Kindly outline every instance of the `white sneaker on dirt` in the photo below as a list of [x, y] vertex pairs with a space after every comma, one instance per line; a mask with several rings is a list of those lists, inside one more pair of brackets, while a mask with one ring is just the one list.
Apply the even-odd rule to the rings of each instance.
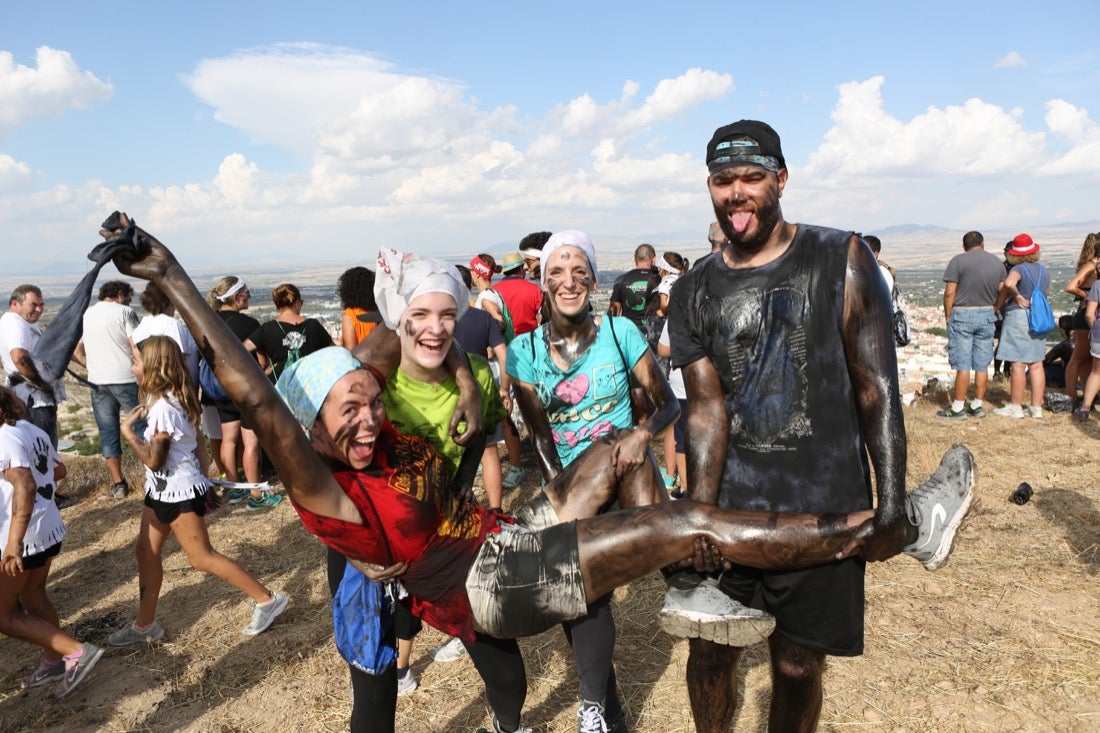
[[699, 585], [690, 589], [668, 588], [663, 606], [658, 615], [661, 628], [670, 635], [685, 638], [698, 638], [730, 646], [745, 647], [767, 639], [774, 630], [776, 621], [773, 616], [761, 610], [749, 608], [729, 597], [717, 587], [717, 581], [706, 579]]
[[577, 729], [578, 733], [608, 733], [608, 727], [603, 714], [605, 709], [602, 704], [585, 700], [582, 700], [578, 712], [578, 725]]
[[997, 408], [992, 411], [995, 416], [1011, 418], [1012, 419], [1021, 419], [1025, 416], [1023, 407], [1019, 405], [1008, 404], [1002, 407]]
[[918, 536], [913, 543], [903, 548], [903, 552], [917, 559], [929, 571], [938, 569], [946, 563], [952, 551], [956, 534], [971, 505], [977, 472], [973, 454], [963, 445], [955, 445], [946, 452], [937, 469], [927, 480], [906, 496], [906, 507], [910, 522], [918, 527]]
[[278, 592], [272, 592], [272, 599], [264, 604], [253, 603], [254, 608], [250, 623], [243, 629], [242, 634], [249, 636], [258, 635], [267, 629], [273, 622], [287, 607], [290, 598]]
[[163, 638], [165, 634], [164, 630], [155, 620], [147, 630], [140, 631], [135, 628], [135, 622], [131, 622], [108, 637], [107, 642], [112, 646], [124, 646], [139, 643], [153, 643]]
[[430, 651], [430, 655], [435, 662], [446, 663], [456, 661], [464, 657], [467, 653], [465, 648], [461, 641], [458, 637], [454, 637], [443, 645], [435, 648]]
[[397, 694], [399, 697], [408, 695], [415, 691], [418, 686], [418, 682], [410, 667], [405, 669], [404, 674], [399, 676], [397, 682]]

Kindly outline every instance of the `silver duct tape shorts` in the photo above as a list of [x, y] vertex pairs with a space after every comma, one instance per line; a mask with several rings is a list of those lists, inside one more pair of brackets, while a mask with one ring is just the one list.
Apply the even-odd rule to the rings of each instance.
[[556, 514], [545, 495], [541, 495], [517, 512], [515, 525], [502, 524], [499, 532], [488, 535], [468, 573], [466, 587], [473, 615], [473, 625], [477, 631], [499, 638], [516, 638], [535, 635], [562, 622], [583, 616], [588, 610], [580, 567], [576, 522], [559, 523]]

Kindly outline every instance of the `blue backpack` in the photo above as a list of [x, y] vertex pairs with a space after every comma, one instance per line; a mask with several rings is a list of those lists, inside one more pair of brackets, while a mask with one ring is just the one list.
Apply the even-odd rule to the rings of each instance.
[[389, 594], [385, 593], [382, 584], [369, 579], [349, 562], [346, 566], [342, 580], [332, 602], [335, 641], [340, 654], [351, 665], [371, 675], [378, 675], [396, 661], [397, 653], [393, 632], [394, 617], [393, 602]]
[[229, 400], [229, 396], [216, 377], [212, 368], [206, 360], [202, 358], [199, 365], [199, 384], [205, 396], [216, 401], [224, 401]]
[[[1022, 268], [1031, 283], [1033, 289], [1030, 299], [1030, 307], [1028, 311], [1028, 317], [1029, 333], [1033, 336], [1044, 336], [1056, 327], [1056, 321], [1051, 307], [1048, 300], [1031, 274], [1029, 268]], [[1043, 268], [1040, 264], [1040, 282], [1042, 278]]]

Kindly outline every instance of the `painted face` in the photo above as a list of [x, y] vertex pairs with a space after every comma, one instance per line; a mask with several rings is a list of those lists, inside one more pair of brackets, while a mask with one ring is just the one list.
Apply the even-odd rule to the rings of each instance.
[[578, 247], [564, 246], [555, 250], [547, 260], [545, 290], [550, 296], [552, 306], [556, 312], [569, 316], [587, 311], [591, 293], [595, 288], [595, 281], [586, 254]]
[[732, 244], [751, 250], [758, 249], [764, 245], [783, 217], [779, 203], [787, 178], [786, 168], [774, 173], [755, 166], [740, 166], [723, 169], [708, 178], [708, 185], [715, 213], [723, 232]]
[[398, 332], [401, 344], [401, 369], [411, 376], [426, 381], [437, 380], [445, 358], [451, 347], [457, 318], [457, 303], [451, 295], [441, 292], [425, 293], [414, 298], [402, 314], [398, 324]]
[[541, 263], [541, 259], [537, 257], [532, 257], [524, 256], [524, 266], [529, 280], [538, 281], [541, 279], [541, 271], [540, 267]]
[[364, 369], [355, 369], [338, 380], [327, 396], [313, 431], [314, 446], [318, 451], [355, 469], [360, 470], [370, 465], [373, 460], [376, 440], [386, 417], [378, 383], [370, 372]]
[[44, 304], [42, 297], [32, 292], [26, 292], [22, 303], [17, 302], [12, 302], [10, 307], [12, 311], [16, 313], [29, 323], [36, 323], [40, 318], [43, 312]]

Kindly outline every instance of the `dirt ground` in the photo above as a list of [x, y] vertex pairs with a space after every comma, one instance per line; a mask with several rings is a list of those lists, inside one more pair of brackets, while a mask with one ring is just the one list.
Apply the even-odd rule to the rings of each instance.
[[[976, 732], [1100, 730], [1100, 588], [1100, 517], [1096, 454], [1100, 418], [1080, 425], [1064, 414], [1016, 421], [995, 417], [957, 422], [934, 417], [946, 398], [941, 392], [906, 409], [911, 487], [931, 473], [946, 447], [963, 442], [976, 454], [980, 473], [977, 502], [949, 565], [931, 574], [909, 559], [900, 558], [868, 567], [866, 653], [860, 658], [830, 658], [820, 731]], [[251, 514], [240, 506], [223, 508], [208, 518], [213, 545], [245, 566], [263, 582], [290, 595], [291, 606], [269, 631], [253, 639], [240, 635], [251, 611], [243, 594], [192, 569], [173, 540], [165, 550], [165, 579], [158, 616], [169, 635], [157, 646], [111, 649], [79, 689], [64, 701], [53, 700], [48, 687], [19, 691], [19, 678], [37, 665], [38, 650], [13, 638], [0, 643], [0, 731], [345, 731], [351, 704], [346, 668], [333, 646], [322, 547], [303, 530], [287, 502], [272, 510]], [[135, 612], [137, 588], [133, 543], [138, 526], [140, 495], [114, 501], [100, 459], [73, 457], [64, 491], [81, 495], [83, 501], [62, 513], [71, 531], [49, 581], [66, 630], [99, 645]], [[656, 575], [617, 591], [615, 607], [619, 628], [616, 667], [633, 732], [693, 731], [684, 683], [687, 645], [660, 632], [654, 619], [664, 591]], [[412, 664], [421, 687], [399, 701], [399, 731], [472, 731], [491, 722], [480, 681], [467, 658], [450, 664], [433, 663], [427, 652], [445, 637], [427, 628], [417, 642]], [[536, 731], [575, 731], [576, 681], [560, 630], [522, 641], [530, 682], [524, 721]], [[741, 702], [734, 730], [764, 732], [769, 695], [767, 647], [756, 646], [742, 660]], [[1008, 498], [1022, 480], [1036, 490], [1031, 503], [1017, 507]], [[507, 496], [506, 504], [523, 502], [538, 489], [533, 470], [523, 487]], [[132, 486], [141, 486], [137, 464], [126, 464]], [[63, 423], [82, 417], [79, 410], [62, 407]], [[989, 396], [993, 405], [1003, 404], [1005, 393], [996, 387]]]

